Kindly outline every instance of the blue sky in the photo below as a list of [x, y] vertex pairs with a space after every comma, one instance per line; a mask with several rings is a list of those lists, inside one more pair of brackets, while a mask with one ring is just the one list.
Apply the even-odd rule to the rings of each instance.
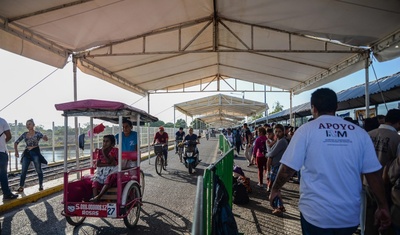
[[[51, 128], [52, 122], [57, 126], [63, 124], [63, 118], [60, 112], [55, 110], [54, 104], [73, 101], [73, 81], [72, 64], [68, 63], [62, 70], [44, 64], [0, 49], [1, 74], [2, 78], [0, 106], [0, 116], [10, 123], [17, 121], [24, 123], [28, 119], [33, 118], [37, 125], [42, 125], [47, 128]], [[78, 71], [78, 99], [100, 99], [120, 101], [134, 106], [143, 110], [147, 111], [147, 99], [101, 80]], [[150, 113], [167, 122], [173, 122], [174, 118], [173, 104], [179, 103], [216, 94], [217, 93], [186, 93], [184, 94], [159, 94], [150, 96]], [[363, 70], [325, 85], [337, 92], [365, 82], [365, 71]], [[374, 60], [373, 64], [378, 78], [391, 75], [400, 71], [400, 58], [388, 62], [380, 63]], [[278, 100], [286, 109], [290, 107], [289, 93], [267, 93], [267, 103], [271, 109]], [[293, 107], [309, 101], [312, 90], [293, 96]], [[246, 93], [244, 98], [264, 102], [264, 93]], [[186, 116], [176, 111], [176, 119], [182, 118], [186, 120]], [[370, 67], [370, 81], [375, 80], [375, 75]], [[229, 95], [241, 97], [241, 93], [237, 92]], [[80, 123], [87, 123], [88, 119], [80, 119]], [[191, 122], [192, 120], [189, 116], [186, 121]], [[55, 72], [45, 79], [51, 72]]]

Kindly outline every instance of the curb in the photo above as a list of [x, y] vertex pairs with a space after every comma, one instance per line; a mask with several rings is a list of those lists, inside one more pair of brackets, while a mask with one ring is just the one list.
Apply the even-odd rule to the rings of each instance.
[[20, 197], [16, 198], [18, 199], [7, 200], [4, 204], [0, 205], [0, 213], [2, 213], [16, 207], [30, 203], [35, 202], [42, 198], [58, 192], [63, 190], [63, 186], [62, 184], [60, 185], [54, 186], [39, 192], [34, 193], [26, 196]]

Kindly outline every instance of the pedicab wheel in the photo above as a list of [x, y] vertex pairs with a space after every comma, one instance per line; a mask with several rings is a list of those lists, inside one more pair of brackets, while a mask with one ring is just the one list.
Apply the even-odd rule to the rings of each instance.
[[129, 189], [127, 193], [127, 197], [126, 201], [127, 205], [124, 208], [126, 212], [128, 212], [126, 216], [123, 219], [126, 226], [126, 227], [131, 229], [135, 227], [139, 219], [141, 207], [141, 204], [139, 200], [141, 198], [139, 186], [136, 184], [132, 184]]
[[155, 161], [155, 165], [156, 171], [158, 175], [162, 175], [161, 174], [163, 167], [163, 158], [159, 156], [157, 156]]
[[86, 218], [87, 217], [77, 216], [69, 217], [71, 216], [65, 216], [66, 220], [70, 225], [74, 226], [78, 226], [82, 224]]
[[141, 194], [142, 198], [143, 198], [145, 187], [145, 176], [143, 171], [141, 169], [140, 172], [140, 184]]

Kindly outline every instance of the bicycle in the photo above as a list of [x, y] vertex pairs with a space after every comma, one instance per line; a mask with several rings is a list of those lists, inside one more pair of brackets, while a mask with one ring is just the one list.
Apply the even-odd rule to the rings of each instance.
[[182, 146], [185, 145], [181, 142], [178, 142], [177, 145], [177, 150], [179, 151], [177, 151], [180, 161], [181, 163], [183, 159], [183, 151], [184, 147]]
[[163, 150], [165, 146], [164, 144], [155, 144], [154, 147], [154, 153], [156, 154], [155, 167], [156, 171], [158, 175], [161, 175], [161, 173], [163, 169], [166, 170], [165, 159], [163, 152]]

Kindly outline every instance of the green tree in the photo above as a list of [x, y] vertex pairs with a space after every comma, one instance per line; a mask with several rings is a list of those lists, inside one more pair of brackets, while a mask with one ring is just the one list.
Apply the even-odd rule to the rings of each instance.
[[283, 110], [284, 106], [279, 103], [281, 102], [277, 101], [276, 101], [274, 106], [272, 107], [273, 111], [268, 114], [270, 114], [277, 113]]
[[150, 123], [150, 127], [155, 127], [164, 126], [165, 125], [164, 121], [158, 120], [160, 121], [152, 122]]
[[249, 118], [250, 121], [255, 120], [256, 120], [262, 117], [264, 112], [260, 113], [254, 115]]
[[178, 119], [175, 124], [175, 127], [178, 128], [180, 127], [187, 128], [187, 124], [185, 120], [181, 119]]
[[174, 126], [175, 125], [171, 122], [167, 122], [169, 123], [165, 123], [164, 126], [164, 127], [168, 128], [166, 127], [170, 128], [173, 128]]
[[206, 123], [204, 122], [200, 119], [197, 119], [197, 118], [193, 120], [190, 125], [192, 127], [195, 129], [206, 129]]

